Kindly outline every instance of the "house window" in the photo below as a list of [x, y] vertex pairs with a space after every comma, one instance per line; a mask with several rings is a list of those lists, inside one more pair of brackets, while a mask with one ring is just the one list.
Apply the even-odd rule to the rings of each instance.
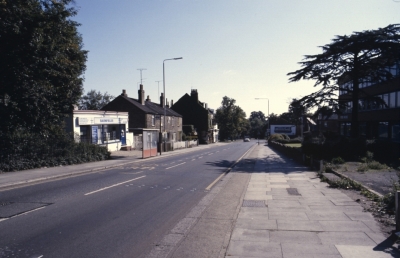
[[383, 94], [382, 97], [382, 99], [384, 103], [382, 106], [383, 110], [384, 109], [389, 107], [389, 94]]
[[155, 126], [155, 117], [156, 116], [152, 115], [151, 120], [152, 126]]
[[171, 118], [172, 122], [172, 126], [174, 126], [174, 117]]

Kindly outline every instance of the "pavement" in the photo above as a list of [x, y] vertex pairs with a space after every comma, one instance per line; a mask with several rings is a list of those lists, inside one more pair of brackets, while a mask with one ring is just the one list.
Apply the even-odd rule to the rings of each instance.
[[281, 257], [288, 258], [292, 257], [345, 258], [400, 257], [400, 253], [394, 244], [393, 238], [386, 238], [372, 215], [364, 210], [359, 204], [337, 189], [329, 188], [328, 184], [320, 181], [315, 172], [311, 171], [295, 162], [279, 155], [268, 147], [262, 146], [256, 148], [258, 155], [254, 170], [250, 177], [245, 194], [234, 225], [225, 257], [233, 258], [240, 257]]
[[[225, 179], [222, 185], [217, 185], [210, 193], [214, 200], [210, 199], [207, 205], [197, 211], [199, 219], [190, 220], [191, 229], [183, 233], [185, 237], [177, 242], [175, 251], [168, 251], [170, 257], [183, 257], [191, 252], [191, 257], [225, 257], [229, 258], [248, 257], [278, 257], [289, 258], [293, 257], [338, 258], [400, 257], [400, 253], [393, 240], [384, 236], [373, 216], [362, 208], [359, 204], [337, 189], [333, 189], [319, 179], [313, 171], [275, 152], [267, 146], [257, 144], [251, 154], [255, 157], [253, 172], [241, 171], [240, 165], [227, 175], [231, 184], [235, 183], [239, 189], [241, 184], [243, 189], [235, 195], [222, 196], [224, 184], [229, 185]], [[0, 189], [12, 188], [45, 180], [49, 180], [93, 172], [103, 169], [125, 165], [140, 160], [142, 154], [138, 151], [112, 153], [114, 159], [103, 161], [70, 166], [38, 169], [0, 174]], [[219, 216], [233, 218], [223, 226], [227, 232], [223, 240], [215, 239], [215, 243], [221, 242], [220, 253], [210, 256], [194, 252], [193, 246], [189, 249], [189, 240], [186, 250], [185, 241], [196, 234], [196, 238], [191, 244], [202, 241], [197, 236], [207, 235], [204, 229], [212, 222], [218, 223], [216, 219], [201, 220], [212, 211], [212, 207], [216, 207], [214, 211]], [[222, 206], [227, 198], [234, 198], [228, 215], [224, 214]], [[175, 155], [182, 151], [191, 151], [186, 149], [162, 154], [165, 155]], [[191, 149], [195, 151], [202, 146]]]

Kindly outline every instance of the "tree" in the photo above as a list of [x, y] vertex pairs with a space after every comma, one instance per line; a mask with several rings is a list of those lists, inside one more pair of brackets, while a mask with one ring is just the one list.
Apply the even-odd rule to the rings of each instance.
[[217, 109], [215, 117], [220, 131], [219, 135], [222, 141], [229, 138], [234, 139], [238, 137], [242, 136], [243, 133], [247, 131], [249, 127], [245, 112], [238, 106], [235, 106], [236, 100], [225, 96], [221, 103], [221, 107]]
[[40, 135], [46, 135], [62, 124], [64, 114], [72, 110], [72, 105], [77, 103], [82, 93], [83, 74], [86, 68], [87, 51], [82, 50], [82, 39], [77, 30], [79, 24], [69, 19], [77, 14], [76, 10], [69, 6], [74, 0], [2, 0], [0, 4], [0, 117], [0, 131], [5, 135], [16, 130], [22, 130]]
[[114, 99], [115, 97], [111, 95], [106, 92], [103, 95], [100, 91], [90, 90], [86, 95], [82, 96], [80, 100], [79, 101], [79, 109], [82, 110], [99, 110]]
[[[361, 82], [368, 81], [372, 83], [389, 80], [394, 76], [386, 69], [396, 63], [400, 58], [400, 24], [395, 24], [382, 28], [359, 32], [355, 32], [349, 36], [336, 36], [331, 43], [321, 47], [323, 53], [316, 55], [307, 55], [300, 64], [303, 68], [288, 74], [290, 82], [294, 82], [304, 79], [310, 79], [315, 80], [314, 86], [321, 86], [323, 88], [299, 100], [307, 107], [319, 106], [323, 106], [327, 103], [334, 104], [338, 104], [337, 94], [339, 90], [346, 92], [351, 96], [352, 105], [351, 126], [351, 136], [356, 138], [359, 134], [358, 121], [358, 101], [361, 90], [359, 86]], [[351, 83], [352, 87], [347, 87], [346, 82]]]
[[259, 111], [258, 112], [254, 111], [253, 111], [250, 116], [249, 119], [251, 129], [250, 130], [250, 135], [255, 138], [264, 138], [267, 127], [267, 123], [266, 118], [263, 112]]

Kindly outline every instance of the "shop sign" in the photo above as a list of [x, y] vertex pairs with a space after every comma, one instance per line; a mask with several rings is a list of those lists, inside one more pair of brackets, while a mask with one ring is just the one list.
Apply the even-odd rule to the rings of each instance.
[[100, 118], [94, 118], [95, 124], [119, 124], [119, 119], [117, 118], [104, 117]]
[[78, 120], [78, 124], [81, 125], [87, 125], [92, 124], [91, 120], [88, 118], [79, 117]]

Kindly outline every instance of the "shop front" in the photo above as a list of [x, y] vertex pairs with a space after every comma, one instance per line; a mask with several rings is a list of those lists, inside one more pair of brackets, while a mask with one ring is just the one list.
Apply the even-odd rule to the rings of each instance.
[[132, 147], [133, 145], [133, 134], [128, 132], [127, 133], [128, 123], [128, 112], [105, 111], [91, 110], [74, 110], [72, 115], [66, 121], [66, 128], [68, 132], [73, 132], [74, 136], [77, 141], [101, 145], [107, 146], [109, 151], [115, 151], [127, 146]]

